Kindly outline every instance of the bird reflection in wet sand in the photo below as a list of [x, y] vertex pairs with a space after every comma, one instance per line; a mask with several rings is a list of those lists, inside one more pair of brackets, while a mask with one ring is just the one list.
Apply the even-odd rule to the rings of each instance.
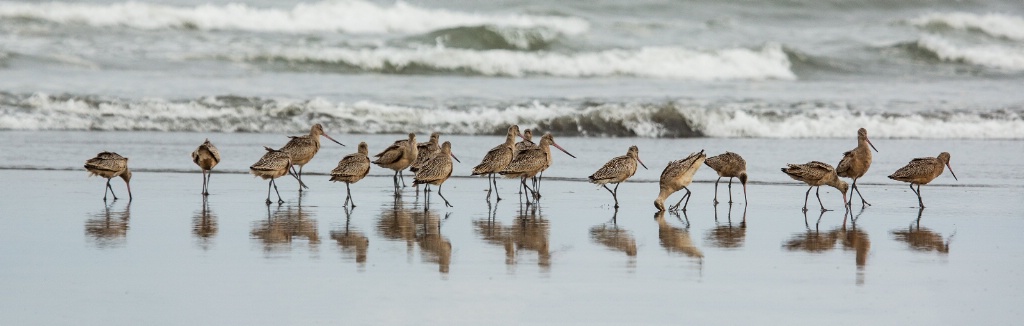
[[914, 223], [910, 224], [909, 228], [903, 229], [892, 230], [891, 233], [897, 241], [904, 242], [908, 244], [912, 250], [916, 251], [927, 252], [933, 251], [946, 256], [949, 252], [949, 246], [952, 239], [955, 235], [955, 233], [944, 239], [942, 235], [930, 229], [921, 227], [920, 224], [921, 217], [924, 209], [920, 208], [918, 212], [918, 216]]
[[104, 205], [104, 210], [98, 213], [91, 214], [89, 219], [85, 223], [85, 234], [90, 237], [96, 246], [101, 249], [123, 247], [126, 240], [126, 235], [129, 228], [130, 212], [131, 201], [128, 202], [122, 210], [113, 210], [112, 207], [116, 204], [117, 198], [108, 205]]
[[361, 232], [356, 228], [350, 225], [351, 213], [348, 207], [344, 207], [345, 217], [345, 226], [341, 229], [330, 231], [330, 237], [337, 242], [340, 250], [345, 255], [347, 259], [352, 259], [353, 255], [361, 271], [365, 268], [369, 243], [368, 237]]
[[[441, 224], [442, 220], [438, 214], [430, 211], [423, 211], [413, 213], [413, 218], [417, 226], [416, 231], [416, 240], [419, 245], [421, 252], [421, 256], [424, 261], [438, 264], [439, 273], [447, 274], [450, 268], [452, 252], [452, 246], [450, 240], [441, 234]], [[448, 212], [444, 219], [447, 219], [451, 212]]]
[[867, 233], [856, 227], [856, 216], [848, 229], [845, 223], [837, 228], [824, 232], [819, 231], [819, 227], [824, 211], [819, 217], [813, 229], [807, 223], [806, 213], [804, 211], [806, 231], [794, 235], [782, 245], [787, 251], [802, 251], [812, 253], [823, 253], [835, 249], [837, 243], [841, 245], [843, 251], [855, 250], [855, 264], [857, 268], [857, 285], [864, 285], [864, 270], [871, 244]]
[[606, 246], [609, 250], [623, 252], [630, 257], [634, 257], [631, 261], [631, 265], [635, 265], [635, 258], [637, 255], [637, 247], [635, 239], [631, 232], [627, 230], [619, 228], [617, 224], [617, 218], [618, 210], [616, 209], [611, 220], [607, 222], [591, 227], [589, 231], [591, 239], [596, 242]]
[[254, 222], [251, 233], [251, 238], [260, 240], [263, 244], [264, 253], [269, 253], [282, 251], [286, 252], [291, 250], [293, 241], [298, 240], [306, 242], [312, 251], [317, 248], [320, 242], [316, 220], [311, 218], [312, 214], [303, 210], [301, 203], [302, 197], [300, 194], [299, 203], [295, 208], [290, 205], [284, 207], [278, 206], [271, 214], [271, 209], [268, 205], [267, 216], [265, 220]]
[[202, 208], [193, 215], [192, 220], [192, 232], [196, 239], [198, 247], [207, 250], [213, 245], [213, 239], [216, 235], [218, 231], [218, 226], [217, 217], [209, 208], [208, 200], [206, 196], [203, 196], [202, 204]]
[[807, 218], [807, 214], [804, 210], [805, 224], [807, 230], [803, 233], [799, 233], [794, 235], [784, 243], [783, 247], [787, 250], [792, 251], [804, 251], [814, 253], [818, 253], [828, 251], [834, 248], [837, 240], [837, 235], [830, 232], [820, 232], [819, 227], [824, 211], [820, 214], [813, 230], [810, 227]]
[[549, 244], [549, 224], [539, 213], [539, 206], [531, 206], [521, 210], [511, 225], [506, 226], [492, 216], [482, 220], [477, 220], [473, 222], [475, 230], [485, 242], [505, 248], [506, 264], [510, 268], [517, 265], [520, 254], [524, 251], [536, 251], [538, 256], [537, 263], [541, 268], [541, 272], [549, 272], [551, 264], [551, 254]]
[[377, 221], [376, 229], [379, 235], [386, 239], [394, 241], [405, 241], [407, 246], [407, 252], [409, 257], [413, 255], [413, 250], [416, 239], [416, 227], [413, 215], [419, 211], [411, 207], [406, 208], [400, 196], [395, 198], [394, 206], [383, 208]]
[[671, 253], [677, 253], [685, 255], [692, 258], [703, 259], [703, 252], [695, 246], [688, 231], [689, 226], [688, 219], [684, 221], [679, 214], [674, 211], [670, 213], [675, 216], [677, 220], [685, 224], [685, 228], [673, 226], [665, 219], [665, 211], [657, 211], [654, 216], [659, 228], [659, 237], [661, 246]]
[[721, 248], [740, 248], [743, 246], [746, 234], [746, 206], [744, 206], [742, 220], [736, 226], [732, 223], [731, 216], [733, 204], [730, 203], [725, 224], [719, 224], [717, 204], [715, 207], [715, 216], [716, 226], [709, 231], [705, 237], [706, 241], [709, 246]]

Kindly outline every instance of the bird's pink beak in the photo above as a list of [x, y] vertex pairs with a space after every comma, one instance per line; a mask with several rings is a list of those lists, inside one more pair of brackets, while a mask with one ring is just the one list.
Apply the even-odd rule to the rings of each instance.
[[324, 132], [323, 136], [336, 143], [344, 147], [346, 147], [345, 145], [341, 143], [329, 136], [325, 133]]
[[958, 181], [958, 180], [950, 165], [947, 162], [947, 167], [951, 173], [954, 178], [954, 179]]
[[646, 169], [648, 169], [645, 164], [641, 161], [639, 157], [637, 157], [637, 160], [641, 165], [642, 166]]
[[457, 162], [461, 163], [461, 161], [453, 154], [451, 154], [451, 157], [457, 161]]
[[865, 138], [865, 139], [871, 148], [876, 152], [878, 152], [876, 148], [874, 146], [869, 139]]
[[552, 143], [553, 147], [554, 146], [566, 154], [572, 157], [572, 158], [576, 158], [575, 156], [567, 151], [563, 148], [557, 144], [553, 142]]
[[133, 197], [132, 196], [132, 195], [130, 187], [130, 182], [126, 182], [126, 184], [127, 190], [129, 194], [129, 201], [131, 201]]

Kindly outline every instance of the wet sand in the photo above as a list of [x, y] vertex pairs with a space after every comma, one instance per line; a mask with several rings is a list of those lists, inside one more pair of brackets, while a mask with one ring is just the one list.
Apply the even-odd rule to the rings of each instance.
[[[205, 135], [133, 133], [133, 140], [116, 146], [66, 133], [5, 133], [9, 147], [37, 148], [53, 159], [25, 167], [20, 156], [2, 157], [0, 176], [8, 185], [0, 190], [0, 242], [0, 325], [50, 324], [117, 325], [354, 323], [359, 324], [753, 324], [758, 323], [805, 324], [1006, 324], [1020, 319], [1019, 298], [1024, 249], [1017, 232], [1024, 226], [1020, 175], [999, 178], [985, 169], [995, 162], [965, 158], [970, 150], [988, 153], [988, 147], [1006, 148], [992, 157], [1019, 155], [1013, 142], [874, 141], [882, 151], [861, 190], [873, 206], [863, 210], [855, 203], [856, 223], [844, 222], [842, 210], [818, 214], [813, 196], [806, 219], [800, 208], [806, 188], [786, 181], [773, 162], [784, 158], [763, 149], [771, 145], [798, 148], [810, 143], [852, 148], [852, 141], [565, 139], [560, 143], [582, 159], [578, 163], [557, 155], [539, 205], [529, 208], [519, 204], [512, 179], [498, 182], [505, 200], [488, 207], [485, 178], [453, 178], [442, 189], [455, 208], [445, 208], [436, 194], [428, 211], [408, 187], [398, 203], [391, 194], [391, 175], [380, 169], [353, 187], [357, 209], [343, 210], [344, 186], [315, 173], [328, 169], [349, 149], [327, 147], [304, 171], [311, 190], [299, 196], [294, 179], [278, 180], [285, 205], [264, 205], [267, 183], [242, 173], [216, 173], [205, 205], [200, 193], [201, 174], [189, 171], [187, 151], [176, 161], [178, 148], [195, 148], [187, 139]], [[750, 185], [750, 203], [712, 205], [713, 173], [702, 168], [686, 215], [656, 214], [652, 204], [658, 188], [653, 182], [672, 153], [645, 150], [664, 144], [704, 145], [711, 153], [743, 148], [759, 183]], [[928, 209], [918, 211], [914, 195], [903, 184], [879, 180], [908, 159], [896, 156], [923, 143], [926, 151], [959, 146], [952, 163], [960, 182], [945, 174], [923, 190]], [[616, 213], [605, 190], [579, 180], [601, 164], [581, 162], [589, 158], [622, 155], [628, 142], [641, 143], [641, 156], [650, 168], [619, 188], [621, 208]], [[117, 150], [132, 159], [134, 201], [102, 202], [103, 179], [86, 177], [78, 162], [103, 149]], [[243, 135], [225, 135], [221, 153], [244, 152], [253, 158], [225, 160], [224, 171], [243, 170], [260, 155]], [[472, 167], [493, 140], [451, 137], [465, 144], [457, 174]], [[841, 209], [838, 191], [821, 189], [826, 207]], [[126, 198], [123, 181], [112, 181], [117, 194]], [[364, 135], [343, 135], [341, 141], [351, 143]], [[83, 133], [104, 139], [118, 133]], [[623, 150], [586, 149], [595, 144]], [[153, 148], [127, 155], [122, 149]], [[390, 137], [365, 136], [381, 144]], [[774, 158], [758, 165], [752, 157]], [[100, 144], [85, 149], [75, 142]]]

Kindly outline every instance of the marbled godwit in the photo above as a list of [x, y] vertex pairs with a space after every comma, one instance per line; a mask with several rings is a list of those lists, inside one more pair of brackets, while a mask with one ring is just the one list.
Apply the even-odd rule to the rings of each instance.
[[472, 175], [487, 175], [489, 188], [488, 191], [488, 201], [492, 190], [492, 185], [498, 201], [502, 200], [497, 192], [496, 178], [494, 174], [504, 170], [512, 161], [517, 153], [516, 149], [515, 138], [517, 135], [521, 135], [517, 125], [511, 125], [508, 129], [505, 143], [497, 146], [488, 151], [485, 155], [480, 164], [473, 168]]
[[[302, 169], [314, 156], [320, 148], [320, 137], [321, 135], [342, 146], [346, 146], [324, 133], [322, 124], [315, 124], [311, 127], [309, 135], [299, 136], [288, 136], [291, 140], [283, 147], [280, 150], [289, 154], [291, 158], [291, 164], [300, 166], [299, 167], [296, 179], [301, 181]], [[299, 187], [301, 192], [304, 187]]]
[[669, 207], [669, 210], [678, 210], [681, 203], [686, 199], [686, 203], [682, 205], [685, 212], [691, 192], [687, 187], [692, 181], [694, 175], [706, 158], [703, 149], [700, 152], [692, 153], [686, 158], [668, 163], [660, 178], [660, 191], [658, 196], [654, 203], [655, 207], [660, 211], [665, 211], [664, 201], [672, 194], [682, 189], [686, 189], [686, 192], [675, 205]]
[[[438, 195], [445, 201], [445, 205], [449, 207], [453, 207], [441, 193], [442, 184], [449, 178], [452, 172], [452, 158], [456, 158], [451, 152], [451, 143], [446, 141], [442, 145], [441, 152], [436, 155], [423, 165], [419, 172], [415, 175], [413, 183], [415, 185], [422, 184], [438, 186]], [[429, 194], [427, 194], [426, 202], [428, 203], [425, 207], [429, 207]]]
[[531, 148], [537, 146], [532, 140], [532, 133], [531, 129], [526, 129], [522, 131], [521, 137], [524, 139], [515, 144], [515, 149], [517, 152]]
[[414, 173], [418, 171], [432, 156], [440, 151], [440, 144], [439, 140], [440, 134], [439, 132], [432, 133], [429, 141], [427, 142], [417, 144], [417, 159], [410, 165], [409, 170]]
[[[851, 187], [858, 195], [862, 201], [862, 207], [872, 205], [864, 200], [856, 184], [857, 180], [865, 174], [871, 165], [872, 159], [871, 149], [877, 150], [873, 145], [868, 138], [866, 129], [860, 128], [858, 131], [858, 146], [854, 149], [843, 153], [844, 156], [835, 168], [838, 176], [853, 179]], [[850, 202], [846, 205], [852, 205], [852, 196], [850, 196]]]
[[[917, 195], [921, 209], [925, 207], [920, 194], [920, 185], [927, 184], [943, 173], [943, 166], [948, 168], [955, 180], [958, 180], [955, 175], [949, 164], [950, 156], [949, 152], [942, 152], [936, 157], [915, 158], [905, 166], [899, 169], [887, 178], [899, 181], [908, 182], [912, 191]], [[917, 190], [912, 186], [918, 185]]]
[[[576, 159], [576, 157], [557, 144], [554, 140], [552, 135], [549, 133], [543, 136], [539, 144], [539, 146], [518, 152], [515, 157], [506, 168], [498, 173], [508, 178], [521, 178], [521, 186], [525, 188], [533, 194], [535, 199], [540, 197], [539, 192], [529, 188], [525, 183], [526, 178], [533, 177], [545, 170], [551, 163], [552, 159], [550, 150], [550, 146], [554, 146], [566, 154]], [[530, 200], [527, 196], [527, 204]]]
[[131, 202], [132, 196], [130, 189], [130, 181], [132, 174], [127, 165], [129, 159], [113, 152], [100, 152], [97, 156], [86, 161], [84, 166], [90, 174], [90, 176], [97, 175], [107, 179], [105, 188], [104, 201], [106, 201], [106, 194], [108, 189], [115, 200], [118, 199], [110, 184], [110, 179], [114, 177], [120, 177], [125, 181], [127, 190], [129, 194], [129, 199]]
[[370, 167], [370, 162], [368, 156], [368, 147], [365, 142], [361, 142], [358, 146], [358, 152], [347, 155], [340, 160], [336, 168], [331, 171], [331, 176], [330, 181], [339, 182], [345, 182], [346, 186], [346, 199], [343, 206], [347, 206], [350, 200], [353, 208], [356, 207], [354, 201], [351, 197], [350, 184], [358, 182], [368, 174]]
[[194, 163], [202, 169], [203, 177], [203, 186], [202, 195], [209, 195], [208, 190], [208, 184], [209, 180], [212, 175], [212, 168], [216, 166], [221, 159], [218, 149], [207, 139], [206, 139], [204, 143], [199, 146], [191, 155]]
[[254, 175], [270, 181], [268, 184], [268, 196], [266, 200], [267, 205], [271, 204], [270, 197], [270, 188], [273, 187], [279, 198], [278, 204], [285, 203], [281, 198], [276, 186], [275, 179], [286, 174], [290, 174], [297, 179], [301, 187], [306, 187], [293, 170], [293, 166], [290, 155], [282, 150], [275, 150], [265, 146], [267, 153], [262, 156], [259, 161], [250, 167], [250, 172]]
[[719, 177], [716, 181], [715, 186], [715, 196], [713, 200], [713, 204], [718, 204], [717, 197], [717, 189], [719, 182], [722, 177], [729, 177], [729, 204], [733, 203], [731, 192], [732, 178], [739, 178], [744, 190], [744, 200], [747, 201], [746, 190], [746, 185], [748, 180], [748, 176], [746, 172], [746, 161], [739, 155], [728, 151], [719, 155], [707, 158], [704, 163], [718, 173]]
[[[600, 185], [610, 192], [613, 196], [615, 209], [619, 207], [617, 200], [617, 188], [619, 184], [635, 174], [638, 163], [646, 169], [648, 168], [640, 160], [638, 152], [638, 147], [634, 145], [630, 147], [625, 155], [613, 158], [597, 171], [588, 177], [591, 182]], [[612, 183], [616, 184], [614, 190], [607, 188], [607, 183]]]
[[848, 189], [848, 184], [840, 179], [831, 165], [817, 161], [812, 161], [805, 164], [790, 164], [785, 168], [781, 168], [781, 171], [785, 173], [795, 180], [803, 182], [810, 186], [805, 196], [805, 204], [802, 210], [806, 211], [807, 201], [811, 188], [818, 187], [816, 194], [822, 211], [828, 211], [823, 205], [820, 199], [820, 186], [824, 185], [828, 185], [840, 190], [843, 196], [844, 208], [847, 202], [846, 194]]
[[408, 168], [417, 159], [418, 153], [417, 145], [414, 133], [410, 133], [407, 139], [397, 141], [383, 151], [375, 155], [376, 159], [373, 163], [381, 167], [395, 170], [394, 181], [395, 195], [399, 194], [399, 179], [402, 179], [402, 186], [405, 187], [404, 178], [401, 173], [404, 169]]

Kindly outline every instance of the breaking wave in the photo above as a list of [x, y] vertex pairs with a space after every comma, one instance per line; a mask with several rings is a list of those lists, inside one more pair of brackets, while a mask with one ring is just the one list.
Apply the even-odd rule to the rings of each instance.
[[944, 28], [975, 32], [980, 32], [990, 36], [1012, 40], [1024, 41], [1024, 18], [1010, 15], [993, 13], [981, 15], [972, 13], [955, 12], [953, 13], [931, 13], [922, 15], [907, 22], [911, 25], [929, 29]]
[[943, 61], [962, 63], [1015, 72], [1024, 71], [1024, 46], [1010, 46], [994, 44], [968, 45], [955, 43], [942, 37], [934, 35], [924, 35], [918, 40], [916, 45], [917, 49], [924, 51]]
[[902, 113], [853, 109], [846, 103], [773, 103], [746, 101], [724, 102], [706, 102], [683, 100], [660, 103], [639, 102], [633, 103], [546, 103], [536, 102], [486, 106], [411, 107], [363, 101], [352, 103], [336, 103], [320, 99], [302, 101], [225, 96], [176, 101], [156, 99], [128, 100], [41, 94], [20, 95], [0, 93], [0, 130], [122, 130], [224, 132], [287, 132], [306, 129], [311, 123], [322, 123], [331, 130], [349, 133], [395, 133], [440, 131], [449, 134], [502, 134], [509, 123], [549, 131], [558, 135], [597, 137], [635, 137], [798, 138], [848, 138], [850, 128], [867, 127], [875, 138], [970, 139], [1024, 139], [1024, 107], [984, 110], [950, 109]]

